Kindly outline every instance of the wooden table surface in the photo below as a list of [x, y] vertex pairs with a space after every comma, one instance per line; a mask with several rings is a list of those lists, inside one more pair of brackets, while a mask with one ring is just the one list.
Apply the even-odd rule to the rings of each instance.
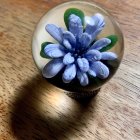
[[94, 0], [94, 1], [108, 10], [120, 24], [125, 37], [125, 54], [121, 65], [115, 76], [104, 86], [96, 97], [85, 101], [77, 101], [69, 97], [59, 89], [55, 89], [44, 80], [39, 73], [33, 61], [31, 51], [31, 45], [32, 35], [36, 25], [41, 16], [54, 6], [65, 0], [0, 0], [0, 140], [70, 140], [140, 140], [140, 0]]

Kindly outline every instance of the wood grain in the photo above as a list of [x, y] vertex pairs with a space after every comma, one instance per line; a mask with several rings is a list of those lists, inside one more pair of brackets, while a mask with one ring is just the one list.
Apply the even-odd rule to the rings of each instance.
[[31, 42], [34, 29], [41, 16], [54, 6], [65, 1], [63, 0], [0, 0], [0, 140], [60, 140], [140, 140], [140, 0], [93, 0], [108, 10], [120, 24], [125, 36], [125, 54], [121, 66], [111, 81], [104, 86], [96, 97], [85, 101], [77, 101], [69, 97], [59, 89], [55, 89], [44, 80], [39, 73], [33, 61], [31, 53]]

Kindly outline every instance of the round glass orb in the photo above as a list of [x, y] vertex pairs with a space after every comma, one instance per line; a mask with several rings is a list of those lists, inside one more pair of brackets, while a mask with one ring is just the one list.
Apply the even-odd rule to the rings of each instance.
[[[94, 78], [89, 76], [89, 84], [86, 86], [81, 86], [79, 82], [80, 81], [76, 78], [69, 83], [64, 83], [62, 79], [63, 70], [57, 74], [57, 75], [52, 78], [47, 78], [46, 80], [55, 86], [60, 88], [64, 90], [65, 91], [79, 93], [83, 92], [88, 94], [89, 93], [98, 89], [108, 81], [115, 73], [118, 68], [123, 56], [124, 48], [124, 42], [122, 33], [118, 25], [114, 20], [110, 14], [102, 8], [97, 5], [94, 3], [85, 2], [81, 1], [70, 1], [72, 2], [67, 2], [59, 5], [55, 7], [46, 13], [40, 20], [36, 28], [33, 36], [32, 45], [32, 51], [34, 60], [36, 64], [41, 73], [44, 66], [52, 59], [47, 59], [40, 56], [41, 46], [43, 42], [50, 42], [57, 43], [57, 41], [45, 30], [45, 26], [48, 24], [54, 24], [67, 30], [66, 27], [64, 20], [64, 14], [67, 9], [71, 8], [75, 8], [79, 9], [84, 12], [85, 17], [88, 16], [92, 16], [97, 13], [103, 14], [105, 22], [105, 26], [103, 30], [98, 35], [96, 39], [98, 40], [98, 39], [106, 37], [110, 35], [115, 35], [119, 38], [118, 39], [117, 43], [109, 50], [107, 51], [112, 52], [113, 52], [117, 55], [117, 59], [110, 61], [106, 61], [102, 62], [109, 68], [109, 76], [105, 79], [101, 79], [97, 77]], [[83, 19], [87, 20], [88, 18]], [[88, 21], [84, 21], [87, 22], [89, 22]]]

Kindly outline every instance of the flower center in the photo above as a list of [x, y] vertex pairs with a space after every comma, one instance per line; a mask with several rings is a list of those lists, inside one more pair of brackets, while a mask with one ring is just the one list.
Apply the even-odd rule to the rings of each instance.
[[85, 47], [85, 45], [80, 42], [79, 43], [79, 39], [76, 39], [76, 45], [72, 46], [72, 43], [71, 45], [71, 49], [68, 49], [69, 52], [70, 50], [71, 55], [75, 58], [79, 58], [84, 57], [84, 55], [87, 51], [89, 47]]
[[74, 58], [78, 58], [81, 57], [82, 54], [81, 53], [79, 50], [75, 50], [72, 54]]
[[83, 53], [84, 55], [86, 51], [84, 50], [86, 49], [82, 49], [80, 50], [78, 49], [74, 51], [73, 50], [72, 55], [73, 57], [78, 58], [83, 57]]

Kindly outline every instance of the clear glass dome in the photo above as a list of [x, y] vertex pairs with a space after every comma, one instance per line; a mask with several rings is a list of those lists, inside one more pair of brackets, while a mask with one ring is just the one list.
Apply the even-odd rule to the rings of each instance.
[[41, 44], [46, 41], [56, 43], [56, 40], [46, 32], [45, 27], [48, 24], [54, 24], [60, 27], [66, 28], [64, 21], [64, 14], [67, 9], [72, 8], [76, 8], [81, 10], [84, 12], [85, 16], [92, 16], [97, 13], [99, 13], [103, 15], [104, 16], [106, 25], [105, 26], [101, 33], [97, 36], [97, 39], [103, 38], [108, 36], [111, 35], [117, 35], [118, 39], [118, 41], [115, 45], [114, 47], [109, 50], [108, 51], [116, 53], [118, 57], [117, 58], [116, 60], [103, 62], [108, 66], [108, 67], [110, 71], [109, 77], [105, 79], [95, 78], [90, 78], [89, 76], [89, 81], [90, 81], [88, 85], [84, 87], [80, 85], [78, 80], [76, 79], [71, 82], [67, 84], [63, 83], [62, 78], [62, 73], [57, 74], [54, 78], [46, 79], [49, 82], [55, 86], [56, 86], [66, 91], [77, 92], [90, 92], [98, 89], [112, 77], [115, 73], [118, 68], [122, 58], [124, 49], [124, 45], [123, 36], [121, 31], [118, 25], [114, 20], [110, 14], [102, 8], [93, 3], [86, 2], [80, 1], [70, 1], [72, 2], [67, 2], [59, 5], [52, 9], [43, 16], [39, 22], [36, 28], [33, 36], [32, 45], [32, 51], [34, 60], [36, 64], [40, 71], [42, 71], [42, 70], [46, 64], [50, 61], [50, 59], [46, 59], [40, 56]]

